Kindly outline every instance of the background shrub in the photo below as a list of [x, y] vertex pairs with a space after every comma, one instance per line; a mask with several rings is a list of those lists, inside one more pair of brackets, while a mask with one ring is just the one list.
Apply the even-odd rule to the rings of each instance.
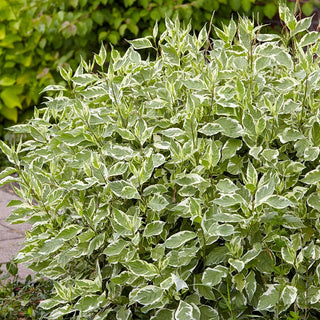
[[11, 263], [6, 264], [7, 273], [2, 274], [2, 270], [0, 270], [0, 315], [1, 319], [12, 320], [22, 319], [25, 320], [34, 320], [45, 319], [47, 312], [38, 308], [38, 304], [49, 296], [53, 288], [52, 281], [48, 280], [32, 280], [30, 274], [24, 281], [20, 281], [17, 276], [18, 270], [16, 265]]
[[[320, 148], [319, 94], [320, 86], [319, 53], [319, 32], [303, 33], [310, 27], [311, 17], [298, 22], [284, 6], [279, 13], [287, 28], [282, 38], [275, 34], [266, 34], [246, 18], [241, 18], [238, 25], [233, 20], [221, 29], [213, 27], [218, 39], [210, 42], [211, 51], [202, 50], [208, 41], [205, 27], [198, 35], [190, 34], [191, 26], [181, 28], [178, 21], [166, 20], [166, 31], [159, 36], [156, 24], [152, 36], [131, 41], [131, 46], [123, 56], [112, 49], [110, 65], [105, 66], [106, 52], [103, 45], [93, 64], [82, 63], [73, 75], [61, 68], [61, 74], [70, 87], [49, 86], [46, 91], [59, 91], [54, 98], [49, 98], [44, 109], [38, 110], [28, 124], [17, 125], [9, 129], [18, 134], [29, 134], [30, 138], [16, 147], [0, 142], [0, 147], [13, 165], [1, 173], [2, 184], [16, 180], [21, 187], [15, 191], [24, 201], [13, 201], [10, 205], [16, 207], [9, 219], [12, 223], [30, 222], [34, 227], [26, 235], [25, 246], [18, 255], [18, 261], [31, 263], [29, 267], [54, 281], [55, 295], [39, 304], [52, 315], [47, 319], [71, 318], [76, 319], [242, 319], [254, 318], [273, 319], [318, 319], [320, 302], [319, 271], [319, 188], [320, 176], [319, 157]], [[146, 49], [157, 52], [156, 60], [142, 59], [137, 49]], [[18, 172], [18, 178], [10, 177], [13, 172]]]
[[[0, 6], [0, 116], [0, 123], [4, 124], [5, 118], [16, 122], [20, 112], [20, 121], [29, 116], [30, 112], [25, 113], [22, 111], [39, 103], [41, 90], [47, 85], [55, 83], [59, 84], [62, 80], [56, 71], [60, 65], [69, 64], [73, 70], [79, 64], [81, 55], [85, 61], [99, 48], [101, 41], [122, 47], [128, 47], [124, 39], [131, 39], [138, 36], [151, 35], [153, 25], [158, 19], [160, 32], [164, 31], [164, 18], [179, 15], [180, 19], [189, 22], [191, 18], [194, 29], [199, 31], [205, 23], [209, 22], [213, 11], [216, 11], [214, 20], [215, 24], [228, 21], [234, 11], [256, 16], [258, 11], [260, 19], [265, 15], [270, 19], [277, 13], [276, 0], [256, 2], [252, 0], [237, 1], [233, 0], [179, 0], [175, 1], [157, 0], [153, 1], [145, 0], [88, 0], [56, 1], [48, 0], [44, 1], [36, 0], [2, 0]], [[302, 4], [302, 10], [308, 15], [312, 13], [313, 1], [308, 1]], [[290, 3], [293, 7], [296, 3]]]

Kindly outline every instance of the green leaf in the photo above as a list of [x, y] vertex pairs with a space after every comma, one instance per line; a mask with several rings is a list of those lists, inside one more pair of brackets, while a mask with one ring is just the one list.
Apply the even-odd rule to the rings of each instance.
[[0, 179], [2, 179], [18, 171], [17, 170], [17, 169], [12, 167], [8, 167], [6, 168], [0, 172]]
[[215, 224], [211, 224], [213, 225], [209, 228], [208, 233], [213, 236], [221, 236], [223, 237], [232, 235], [235, 231], [233, 226], [229, 224], [221, 224], [223, 225]]
[[108, 169], [108, 175], [111, 176], [115, 176], [122, 175], [127, 171], [128, 167], [128, 163], [124, 162], [118, 162], [109, 168]]
[[166, 309], [161, 309], [157, 311], [155, 315], [151, 317], [151, 320], [163, 320], [174, 319], [173, 316], [174, 318], [173, 312], [174, 314], [174, 310]]
[[212, 142], [207, 148], [203, 156], [200, 160], [202, 165], [209, 169], [216, 167], [220, 159], [220, 148], [216, 142], [212, 140]]
[[131, 159], [134, 153], [133, 150], [129, 147], [124, 146], [120, 145], [112, 144], [106, 144], [103, 149], [103, 153], [107, 156], [109, 156], [114, 158], [117, 160], [127, 160]]
[[108, 257], [109, 256], [119, 255], [124, 248], [128, 245], [128, 242], [122, 239], [119, 239], [109, 244], [107, 247], [103, 252], [104, 255], [105, 253]]
[[303, 134], [302, 134], [297, 130], [290, 128], [285, 128], [279, 135], [280, 140], [282, 143], [286, 143], [292, 141], [294, 141], [305, 138]]
[[136, 140], [136, 138], [132, 132], [130, 130], [121, 128], [117, 128], [117, 132], [121, 135], [122, 138], [128, 140], [132, 141]]
[[0, 96], [6, 106], [11, 109], [17, 107], [21, 109], [22, 109], [21, 100], [18, 95], [22, 92], [21, 91], [19, 87], [9, 87], [7, 88], [2, 90], [0, 94]]
[[115, 195], [122, 198], [127, 199], [140, 199], [140, 195], [136, 188], [132, 185], [124, 180], [118, 180], [120, 181], [116, 181], [112, 182], [109, 184], [110, 188]]
[[193, 220], [197, 218], [198, 217], [202, 218], [202, 213], [201, 204], [198, 199], [190, 198], [189, 206], [191, 215]]
[[216, 134], [222, 131], [222, 126], [220, 124], [216, 123], [206, 123], [202, 128], [198, 129], [199, 132], [204, 134], [208, 136], [211, 136]]
[[249, 274], [247, 276], [245, 282], [245, 289], [247, 293], [250, 302], [252, 300], [254, 295], [256, 291], [257, 286], [257, 282], [256, 281], [254, 272], [251, 270]]
[[100, 233], [91, 240], [89, 244], [88, 251], [88, 255], [90, 255], [96, 250], [100, 249], [100, 247], [104, 244], [105, 238], [105, 233]]
[[158, 235], [162, 233], [165, 222], [161, 221], [154, 221], [152, 222], [147, 224], [144, 230], [143, 235], [143, 236], [148, 237]]
[[96, 295], [86, 295], [82, 297], [81, 297], [79, 301], [75, 304], [74, 309], [77, 310], [84, 312], [88, 312], [88, 313], [98, 309], [102, 303], [106, 301], [105, 295], [100, 295], [102, 296]]
[[275, 183], [273, 179], [266, 184], [259, 187], [255, 195], [255, 200], [256, 206], [258, 206], [264, 202], [266, 198], [272, 195], [274, 191], [275, 187]]
[[232, 158], [236, 153], [242, 146], [242, 144], [241, 140], [235, 139], [229, 139], [226, 143], [222, 149], [222, 156], [221, 161]]
[[237, 190], [239, 189], [230, 179], [226, 178], [219, 180], [219, 181], [216, 186], [216, 187], [220, 192], [225, 193], [233, 193]]
[[152, 45], [152, 44], [149, 39], [145, 38], [137, 38], [139, 39], [130, 40], [132, 41], [127, 40], [136, 50], [150, 48], [154, 47]]
[[199, 319], [200, 317], [200, 312], [198, 308], [193, 304], [192, 305], [185, 302], [181, 300], [177, 309], [175, 313], [175, 320], [190, 320]]
[[267, 19], [272, 19], [277, 12], [277, 6], [273, 3], [266, 3], [263, 8], [263, 13], [269, 18]]
[[64, 300], [56, 298], [49, 298], [51, 299], [42, 300], [39, 305], [39, 307], [45, 310], [49, 310], [59, 305], [64, 302]]
[[181, 231], [179, 232], [174, 234], [167, 239], [164, 244], [165, 246], [166, 247], [172, 249], [177, 248], [181, 246], [187, 242], [193, 239], [197, 236], [194, 232], [190, 231]]
[[164, 136], [172, 138], [181, 136], [186, 134], [187, 133], [179, 128], [171, 128], [161, 131], [161, 134], [165, 135]]
[[209, 306], [205, 305], [203, 305], [199, 306], [199, 307], [201, 315], [200, 320], [219, 320], [219, 316], [218, 311]]
[[276, 285], [272, 284], [270, 285], [266, 285], [268, 286], [268, 290], [262, 294], [262, 295], [259, 300], [257, 307], [258, 310], [270, 310], [270, 311], [274, 308], [275, 308], [279, 301], [279, 295], [280, 297], [279, 288], [280, 290], [279, 285]]
[[48, 239], [50, 240], [46, 240], [42, 246], [41, 246], [39, 251], [37, 252], [42, 255], [47, 255], [55, 252], [61, 248], [65, 243], [64, 240], [60, 239]]
[[175, 181], [178, 185], [183, 186], [188, 186], [198, 184], [205, 181], [201, 176], [197, 174], [192, 174], [186, 174], [181, 177], [182, 178], [177, 178]]
[[292, 249], [294, 248], [286, 247], [282, 247], [281, 249], [281, 253], [283, 260], [292, 265], [294, 265], [295, 260], [296, 256], [296, 252]]
[[230, 258], [228, 261], [231, 266], [233, 267], [240, 273], [243, 269], [245, 265], [243, 261], [236, 259]]
[[150, 305], [155, 303], [161, 300], [164, 294], [164, 290], [162, 288], [152, 285], [148, 285], [134, 292], [134, 295], [131, 294], [131, 297], [130, 302], [133, 303], [137, 302], [143, 305]]
[[148, 203], [148, 207], [155, 211], [160, 211], [166, 208], [169, 203], [166, 199], [166, 198], [159, 194], [155, 194]]
[[214, 268], [206, 268], [202, 276], [202, 283], [207, 286], [212, 287], [217, 285], [221, 282], [223, 278], [227, 277], [228, 273], [228, 269], [222, 266], [218, 266]]
[[318, 167], [317, 169], [310, 171], [309, 171], [301, 181], [307, 184], [317, 184], [320, 180], [320, 168]]
[[121, 194], [121, 196], [126, 199], [140, 199], [140, 195], [136, 188], [133, 186], [126, 186], [122, 189]]
[[131, 310], [126, 308], [123, 305], [117, 312], [116, 316], [117, 320], [128, 320], [130, 319], [132, 315]]
[[307, 31], [309, 29], [312, 22], [313, 17], [310, 17], [306, 18], [299, 20], [293, 34], [294, 35], [304, 31]]
[[122, 211], [115, 208], [113, 208], [114, 218], [117, 223], [124, 228], [128, 230], [131, 230], [131, 225], [130, 221], [129, 216]]
[[302, 6], [302, 11], [305, 16], [309, 16], [313, 13], [314, 9], [313, 3], [311, 2], [305, 2], [307, 3], [303, 3]]
[[285, 306], [288, 307], [296, 301], [297, 297], [298, 289], [295, 287], [290, 285], [286, 285], [281, 294], [281, 298]]
[[180, 66], [180, 60], [179, 55], [175, 48], [170, 45], [171, 44], [161, 45], [162, 55], [164, 59], [169, 65]]
[[231, 193], [233, 194], [231, 194], [223, 195], [219, 198], [212, 201], [214, 203], [219, 205], [223, 207], [226, 206], [226, 207], [231, 206], [238, 204], [240, 204], [244, 202], [244, 200], [240, 195]]
[[188, 289], [188, 286], [185, 281], [183, 281], [180, 277], [175, 275], [176, 274], [171, 274], [172, 279], [176, 287], [176, 290], [177, 292], [181, 290], [182, 289]]
[[223, 117], [215, 121], [221, 126], [222, 130], [220, 131], [225, 135], [229, 137], [234, 138], [241, 136], [243, 134], [243, 130], [241, 126], [237, 120], [231, 118], [227, 118]]
[[135, 260], [126, 263], [127, 268], [134, 274], [138, 276], [151, 277], [157, 276], [159, 273], [155, 266], [152, 264], [142, 260]]
[[61, 239], [67, 241], [71, 239], [84, 229], [82, 227], [78, 225], [73, 225], [71, 224], [61, 230], [56, 237], [56, 239]]
[[274, 195], [272, 195], [268, 197], [264, 200], [264, 204], [265, 203], [269, 205], [274, 208], [278, 209], [282, 209], [288, 207], [288, 206], [292, 206], [293, 204], [291, 201], [286, 198], [282, 196]]
[[320, 146], [320, 124], [318, 122], [314, 122], [312, 126], [311, 135], [312, 142], [316, 147]]

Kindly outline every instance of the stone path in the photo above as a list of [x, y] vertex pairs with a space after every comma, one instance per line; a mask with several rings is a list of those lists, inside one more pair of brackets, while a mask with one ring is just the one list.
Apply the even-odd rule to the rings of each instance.
[[[25, 224], [11, 225], [5, 221], [10, 214], [11, 210], [12, 209], [7, 207], [7, 205], [11, 200], [18, 199], [8, 188], [0, 188], [0, 263], [1, 265], [0, 269], [5, 271], [6, 269], [5, 264], [11, 260], [16, 253], [21, 249], [25, 234], [25, 230], [29, 227]], [[18, 267], [19, 272], [18, 275], [21, 280], [25, 279], [29, 274], [34, 274], [32, 270], [27, 269], [24, 265], [19, 264]]]

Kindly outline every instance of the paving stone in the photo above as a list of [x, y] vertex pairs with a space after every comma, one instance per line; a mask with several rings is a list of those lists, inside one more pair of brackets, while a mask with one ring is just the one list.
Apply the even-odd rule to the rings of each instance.
[[22, 244], [24, 239], [25, 238], [21, 237], [20, 238], [5, 240], [0, 241], [0, 263], [4, 263], [9, 262], [16, 253], [23, 247]]
[[24, 233], [20, 231], [15, 229], [11, 229], [7, 227], [2, 224], [2, 223], [0, 219], [0, 241], [5, 240], [15, 239], [19, 238], [24, 237]]
[[15, 233], [20, 233], [24, 238], [25, 234], [25, 230], [29, 230], [31, 227], [31, 225], [26, 223], [20, 224], [11, 224], [5, 221], [0, 219], [0, 225], [9, 229], [9, 231]]

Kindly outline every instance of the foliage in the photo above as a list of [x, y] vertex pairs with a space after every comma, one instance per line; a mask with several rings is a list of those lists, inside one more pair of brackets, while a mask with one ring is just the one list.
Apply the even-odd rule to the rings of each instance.
[[[57, 92], [54, 98], [49, 97], [44, 109], [38, 110], [28, 124], [17, 125], [9, 129], [16, 134], [27, 134], [31, 137], [16, 147], [0, 142], [0, 147], [13, 165], [1, 173], [1, 184], [16, 181], [21, 187], [14, 190], [23, 201], [13, 201], [9, 204], [16, 207], [8, 220], [13, 223], [29, 222], [34, 226], [26, 235], [25, 246], [17, 256], [18, 261], [30, 263], [30, 268], [54, 281], [55, 293], [39, 305], [50, 313], [49, 319], [176, 319], [318, 319], [320, 310], [320, 248], [319, 244], [320, 176], [319, 154], [320, 150], [319, 92], [320, 88], [319, 49], [319, 32], [306, 32], [311, 22], [311, 17], [298, 21], [286, 7], [280, 7], [280, 15], [286, 27], [284, 36], [264, 33], [262, 25], [257, 27], [247, 18], [240, 18], [238, 26], [233, 20], [221, 29], [213, 27], [218, 39], [209, 43], [206, 28], [197, 35], [190, 35], [191, 26], [181, 27], [178, 20], [166, 20], [166, 31], [159, 36], [157, 23], [151, 37], [134, 39], [124, 55], [112, 49], [110, 63], [106, 65], [106, 52], [103, 46], [92, 63], [82, 62], [74, 73], [61, 69], [61, 75], [68, 84], [68, 89], [55, 85], [46, 88], [46, 92]], [[142, 59], [139, 49], [157, 52], [156, 59]], [[208, 44], [211, 50], [202, 49]], [[16, 172], [19, 178], [9, 175]]]
[[28, 276], [26, 280], [22, 282], [18, 279], [17, 272], [18, 270], [16, 265], [12, 263], [6, 263], [7, 270], [7, 274], [2, 275], [0, 279], [0, 315], [1, 319], [12, 320], [22, 319], [27, 320], [36, 320], [43, 319], [47, 312], [38, 308], [37, 308], [40, 301], [46, 299], [52, 290], [53, 286], [51, 280], [46, 280], [32, 281], [31, 276]]
[[[40, 93], [45, 86], [51, 84], [58, 84], [62, 80], [56, 71], [59, 66], [68, 63], [75, 69], [82, 56], [85, 61], [92, 51], [96, 51], [101, 41], [115, 45], [125, 45], [124, 39], [131, 39], [139, 35], [150, 35], [155, 21], [159, 20], [160, 31], [164, 31], [164, 17], [178, 15], [185, 21], [192, 21], [194, 28], [199, 31], [203, 24], [209, 21], [213, 10], [216, 10], [215, 21], [228, 20], [233, 11], [257, 15], [258, 10], [260, 18], [264, 15], [271, 17], [277, 13], [276, 0], [260, 1], [258, 5], [254, 5], [255, 1], [251, 0], [182, 0], [172, 1], [156, 0], [152, 1], [146, 0], [73, 0], [69, 1], [61, 0], [56, 1], [48, 0], [44, 1], [36, 0], [2, 0], [0, 4], [0, 112], [2, 118], [17, 122], [20, 108], [20, 122], [29, 115], [22, 110], [39, 103]], [[312, 2], [308, 1], [309, 11], [312, 10]]]

